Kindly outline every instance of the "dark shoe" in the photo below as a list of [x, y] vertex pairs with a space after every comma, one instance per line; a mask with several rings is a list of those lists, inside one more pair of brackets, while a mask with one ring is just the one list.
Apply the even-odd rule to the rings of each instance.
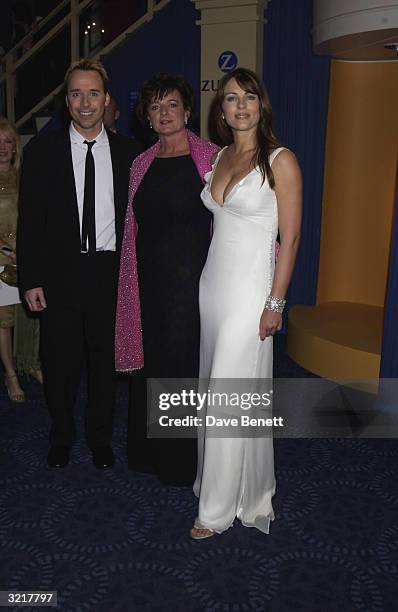
[[148, 474], [155, 474], [156, 472], [153, 466], [146, 464], [129, 460], [128, 463], [128, 469], [131, 471]]
[[59, 446], [51, 446], [48, 453], [47, 462], [48, 466], [52, 468], [61, 468], [67, 466], [69, 462], [69, 455], [70, 451], [69, 447]]
[[115, 460], [113, 452], [111, 446], [107, 446], [103, 447], [97, 447], [92, 449], [92, 455], [93, 463], [96, 468], [100, 469], [109, 468], [113, 467]]
[[128, 465], [128, 469], [132, 471], [141, 472], [139, 473], [155, 474], [156, 472], [153, 462], [150, 458], [149, 452], [145, 452], [149, 449], [149, 444], [146, 449], [145, 449], [137, 444], [137, 448], [133, 452], [128, 449], [127, 455]]

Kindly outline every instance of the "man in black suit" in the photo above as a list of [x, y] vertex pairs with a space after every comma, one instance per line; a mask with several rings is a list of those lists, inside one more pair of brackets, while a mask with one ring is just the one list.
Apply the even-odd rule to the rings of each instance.
[[113, 410], [115, 391], [114, 350], [114, 329], [119, 259], [128, 194], [129, 169], [139, 150], [137, 143], [107, 131], [103, 125], [104, 110], [109, 102], [106, 73], [101, 62], [85, 58], [71, 65], [65, 77], [66, 101], [71, 118], [69, 129], [45, 134], [32, 140], [25, 149], [21, 181], [17, 247], [19, 282], [20, 290], [32, 312], [41, 312], [41, 355], [44, 378], [44, 390], [52, 420], [48, 466], [62, 467], [68, 464], [70, 448], [75, 440], [73, 412], [83, 368], [86, 361], [88, 384], [88, 403], [85, 422], [86, 440], [92, 452], [94, 465], [99, 468], [112, 467], [114, 460], [111, 444]]

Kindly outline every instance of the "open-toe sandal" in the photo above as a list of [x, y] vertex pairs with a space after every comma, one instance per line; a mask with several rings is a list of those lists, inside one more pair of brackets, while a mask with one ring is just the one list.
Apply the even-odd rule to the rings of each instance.
[[192, 539], [197, 540], [202, 540], [207, 539], [216, 535], [216, 532], [212, 529], [201, 526], [195, 523], [194, 527], [190, 530], [190, 535]]
[[7, 373], [4, 377], [4, 382], [7, 389], [8, 396], [11, 402], [18, 403], [25, 403], [25, 394], [21, 388], [17, 390], [11, 388], [15, 385], [15, 383], [19, 386], [18, 378], [16, 374], [12, 375], [7, 375]]

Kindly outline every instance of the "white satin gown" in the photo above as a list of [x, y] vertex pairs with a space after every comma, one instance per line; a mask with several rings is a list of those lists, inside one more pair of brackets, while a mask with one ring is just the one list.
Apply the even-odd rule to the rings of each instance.
[[[265, 300], [272, 288], [275, 262], [275, 245], [278, 228], [278, 215], [276, 197], [267, 180], [262, 184], [261, 172], [255, 168], [233, 187], [222, 206], [214, 200], [211, 194], [211, 180], [223, 151], [221, 149], [210, 172], [205, 177], [206, 183], [201, 195], [204, 204], [214, 215], [213, 235], [206, 263], [200, 279], [200, 316], [201, 320], [200, 383], [202, 390], [216, 390], [219, 379], [247, 379], [254, 379], [252, 390], [264, 379], [272, 380], [273, 354], [273, 337], [260, 341], [259, 324]], [[198, 469], [193, 491], [199, 499], [199, 512], [195, 524], [221, 533], [229, 528], [237, 516], [243, 525], [257, 528], [267, 534], [274, 515], [271, 501], [275, 491], [275, 484], [272, 437], [240, 437], [218, 438], [210, 436], [202, 427], [198, 435]], [[270, 165], [283, 148], [277, 148], [270, 156]]]

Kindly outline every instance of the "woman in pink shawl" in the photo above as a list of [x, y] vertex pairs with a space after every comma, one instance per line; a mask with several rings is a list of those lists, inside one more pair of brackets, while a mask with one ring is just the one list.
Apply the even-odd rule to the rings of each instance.
[[196, 441], [191, 439], [146, 439], [146, 378], [197, 378], [199, 366], [199, 335], [200, 331], [198, 297], [199, 278], [206, 259], [210, 238], [211, 216], [202, 204], [200, 197], [204, 175], [211, 167], [211, 160], [218, 147], [199, 138], [186, 127], [193, 109], [193, 89], [182, 76], [158, 74], [144, 84], [138, 100], [137, 113], [142, 122], [149, 126], [159, 138], [156, 144], [136, 158], [131, 169], [130, 190], [121, 261], [116, 330], [116, 369], [129, 372], [144, 367], [141, 372], [136, 372], [133, 378], [128, 430], [128, 457], [130, 469], [155, 471], [164, 484], [192, 484], [195, 476], [196, 460]]

